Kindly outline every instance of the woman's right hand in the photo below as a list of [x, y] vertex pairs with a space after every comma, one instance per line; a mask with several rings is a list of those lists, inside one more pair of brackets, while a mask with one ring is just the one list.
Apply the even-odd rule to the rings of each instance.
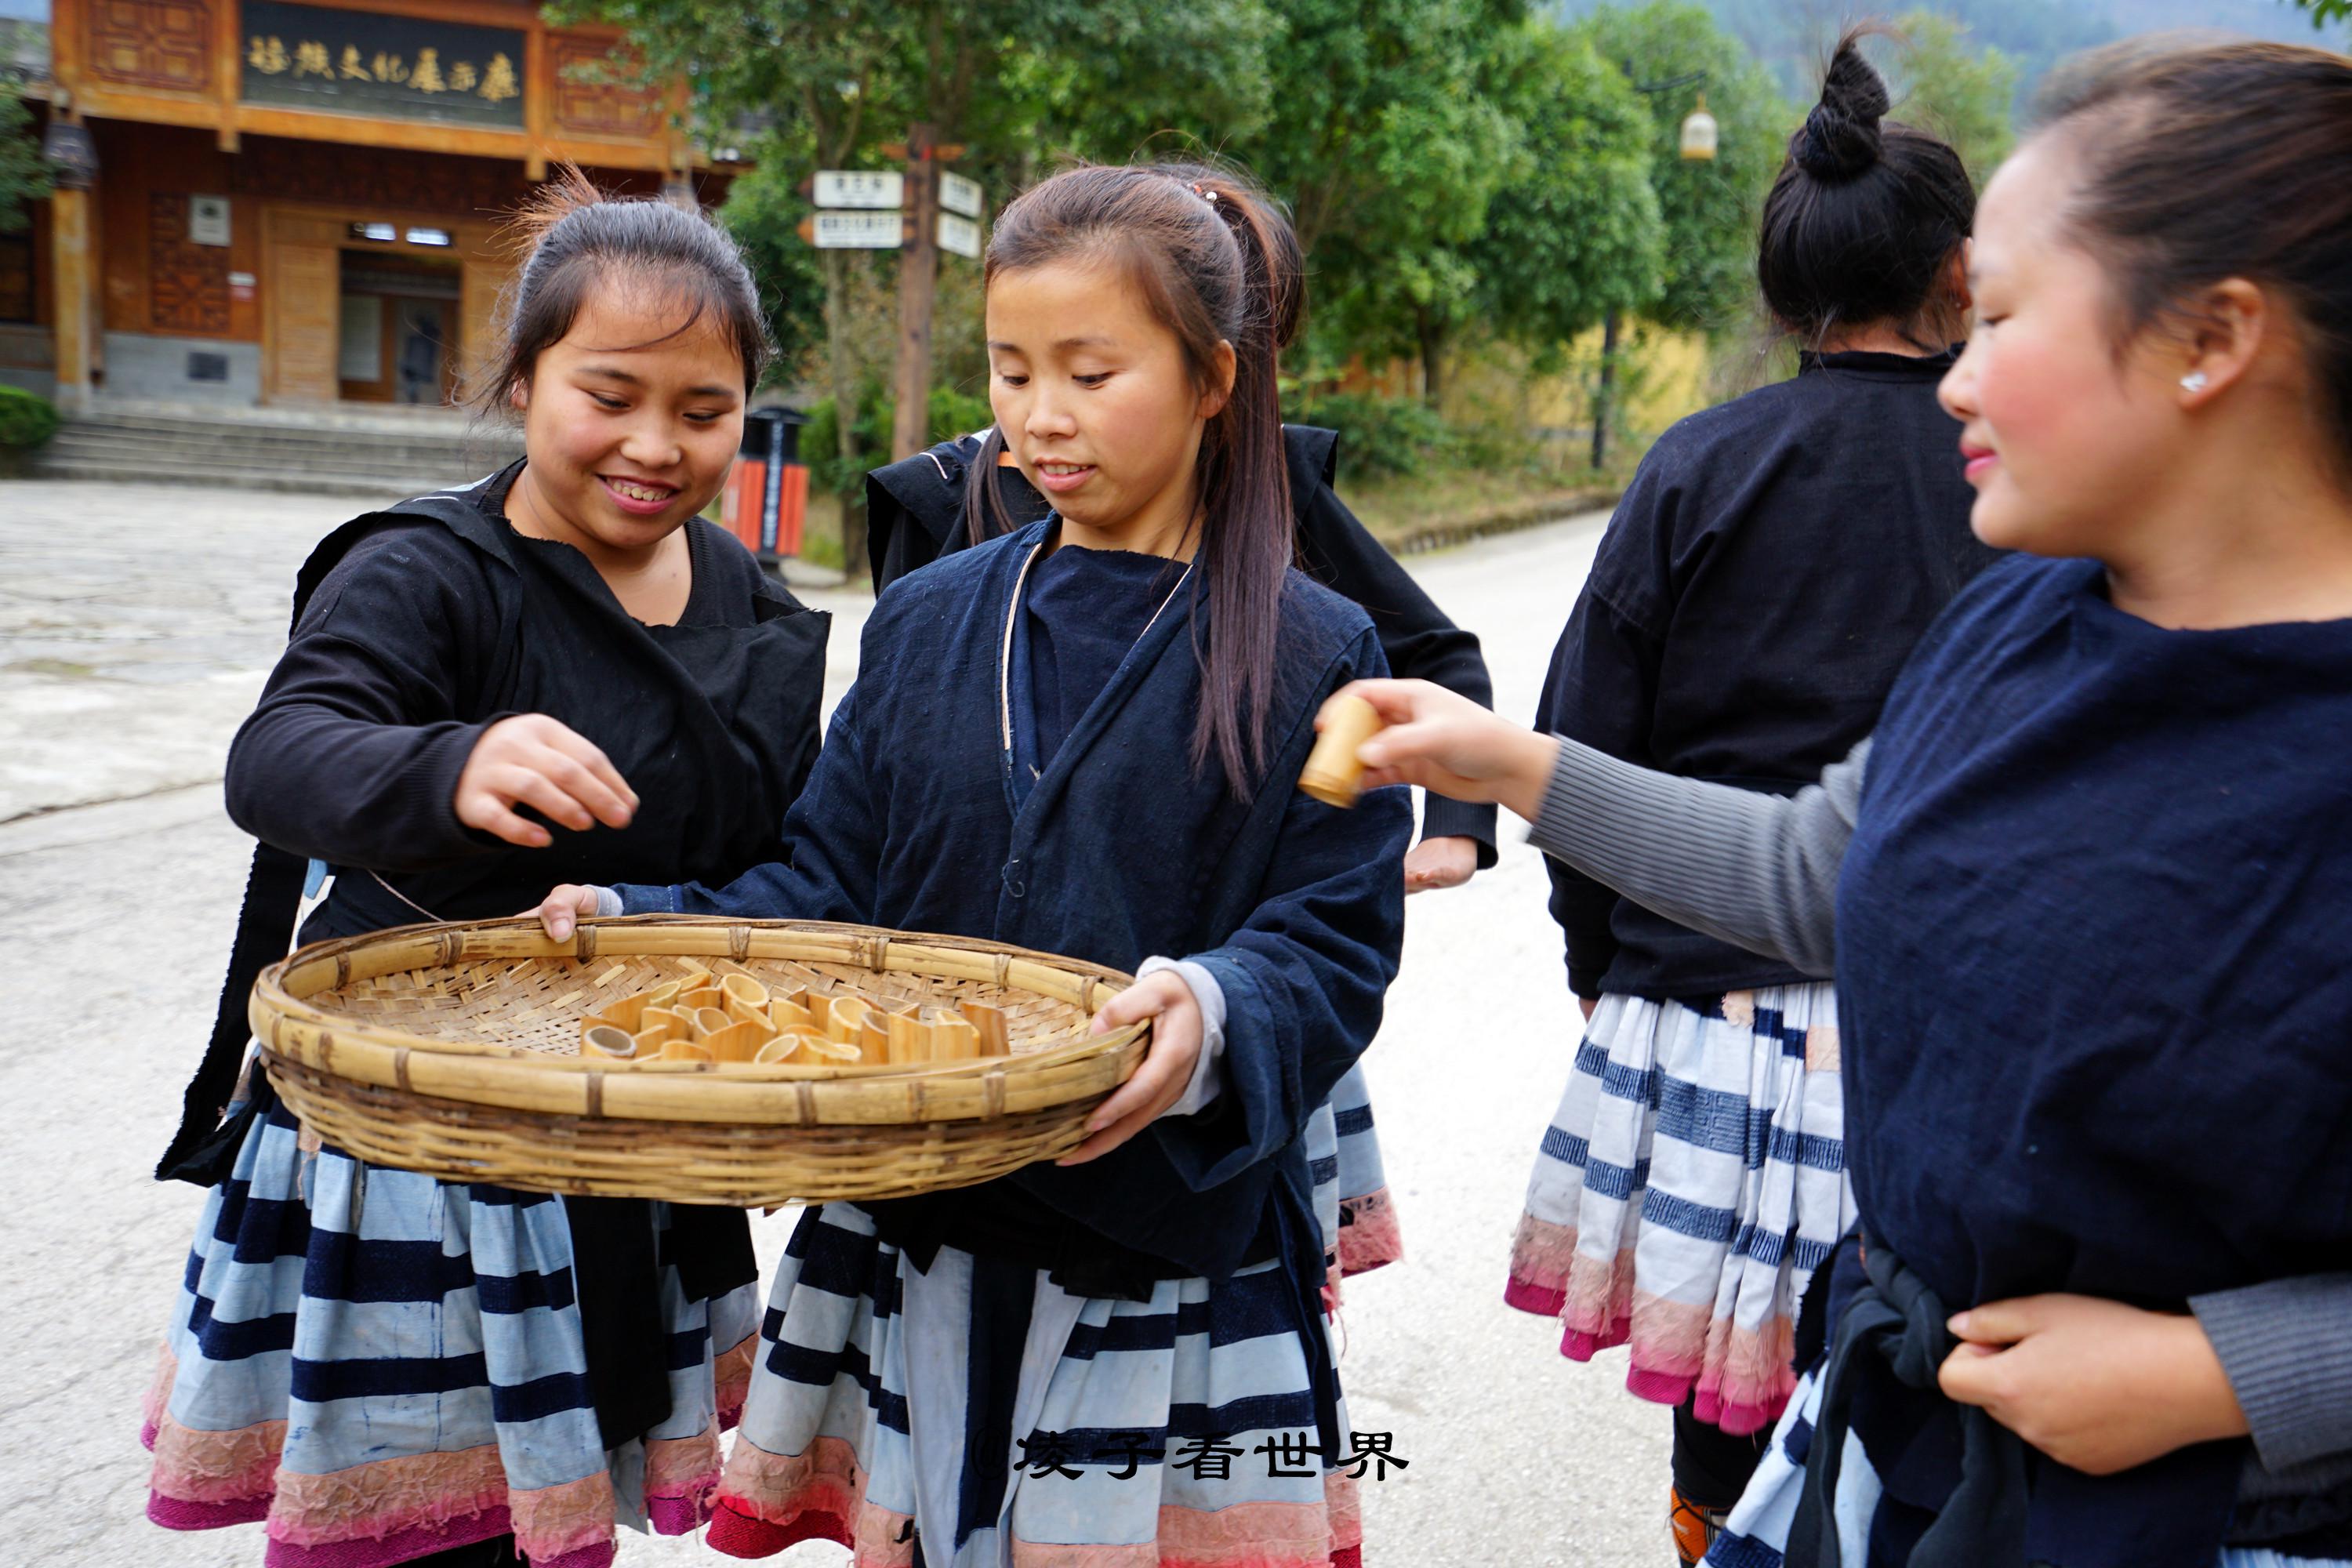
[[520, 816], [515, 807], [528, 805], [549, 820], [576, 831], [586, 831], [600, 822], [614, 828], [626, 826], [639, 800], [599, 748], [546, 714], [522, 714], [498, 721], [484, 731], [462, 768], [452, 804], [460, 823], [524, 847], [545, 847], [552, 840], [548, 829]]
[[1530, 820], [1538, 815], [1559, 748], [1551, 737], [1528, 731], [1451, 691], [1423, 680], [1376, 679], [1353, 682], [1342, 690], [1369, 701], [1386, 726], [1360, 747], [1366, 788], [1399, 784], [1416, 785], [1447, 797], [1477, 804], [1496, 803]]
[[572, 935], [579, 917], [595, 914], [599, 906], [599, 889], [593, 885], [563, 884], [554, 889], [532, 910], [525, 911], [526, 917], [538, 917], [548, 937], [556, 941], [567, 940]]

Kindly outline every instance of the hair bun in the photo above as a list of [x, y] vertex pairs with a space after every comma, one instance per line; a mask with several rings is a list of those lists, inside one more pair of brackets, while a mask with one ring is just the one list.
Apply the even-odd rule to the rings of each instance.
[[1858, 176], [1878, 163], [1881, 150], [1880, 121], [1892, 105], [1885, 81], [1861, 54], [1858, 33], [1850, 32], [1841, 39], [1826, 72], [1821, 96], [1794, 141], [1790, 155], [1806, 174], [1819, 179], [1842, 180]]

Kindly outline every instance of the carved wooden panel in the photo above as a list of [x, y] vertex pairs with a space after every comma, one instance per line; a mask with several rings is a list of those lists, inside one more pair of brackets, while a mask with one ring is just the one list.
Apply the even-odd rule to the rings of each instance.
[[661, 126], [661, 105], [656, 97], [610, 79], [615, 72], [610, 61], [610, 46], [601, 41], [551, 34], [546, 41], [553, 69], [553, 121], [559, 131], [602, 137], [639, 138], [655, 135]]
[[249, 136], [237, 157], [228, 161], [231, 190], [271, 198], [367, 206], [407, 212], [479, 216], [511, 210], [523, 201], [531, 188], [520, 164], [509, 161], [313, 142], [277, 137]]
[[213, 335], [225, 335], [229, 330], [228, 249], [225, 247], [198, 245], [189, 239], [189, 202], [184, 195], [151, 194], [148, 243], [148, 268], [151, 325], [158, 329]]
[[204, 92], [211, 87], [211, 14], [208, 0], [95, 0], [89, 11], [89, 69], [95, 78], [121, 86], [180, 92]]

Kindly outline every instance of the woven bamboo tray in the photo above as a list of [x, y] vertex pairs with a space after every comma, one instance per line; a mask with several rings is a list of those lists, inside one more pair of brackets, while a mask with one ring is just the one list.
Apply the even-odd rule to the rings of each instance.
[[[270, 1082], [309, 1131], [354, 1157], [443, 1178], [541, 1192], [747, 1205], [898, 1196], [976, 1184], [1075, 1149], [1089, 1112], [1135, 1069], [1146, 1048], [1147, 1025], [1089, 1036], [1090, 1019], [1131, 977], [1097, 965], [970, 939], [914, 935], [836, 924], [651, 916], [582, 921], [572, 940], [551, 942], [533, 920], [408, 927], [307, 946], [261, 973], [248, 1012]], [[746, 973], [774, 988], [828, 983], [881, 1001], [988, 1002], [1008, 1014], [1013, 1054], [926, 1067], [604, 1062], [578, 1054], [581, 1016], [696, 968]]]

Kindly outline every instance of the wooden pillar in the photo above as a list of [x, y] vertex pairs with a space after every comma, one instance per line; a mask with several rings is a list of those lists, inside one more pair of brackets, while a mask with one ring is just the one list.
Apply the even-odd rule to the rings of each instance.
[[55, 346], [56, 401], [60, 409], [72, 414], [87, 411], [90, 404], [98, 333], [97, 260], [92, 241], [93, 191], [59, 185], [51, 195]]
[[901, 250], [899, 279], [899, 314], [893, 440], [893, 460], [912, 457], [929, 446], [928, 395], [931, 363], [931, 336], [938, 260], [938, 159], [932, 126], [919, 122], [909, 129], [904, 206], [908, 220]]

